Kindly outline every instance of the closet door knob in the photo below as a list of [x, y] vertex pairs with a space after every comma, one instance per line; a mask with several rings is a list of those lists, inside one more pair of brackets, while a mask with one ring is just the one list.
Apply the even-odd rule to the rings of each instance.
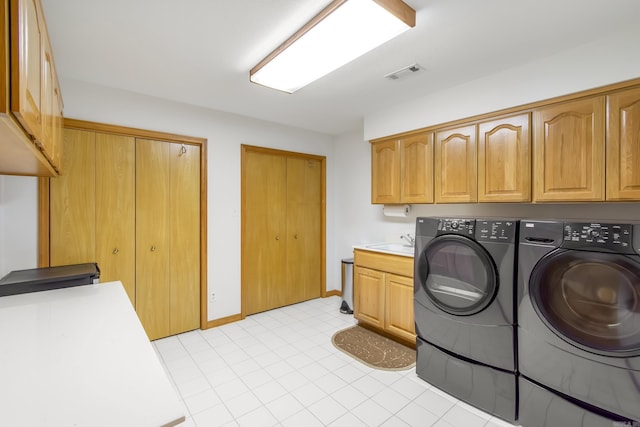
[[275, 240], [279, 240], [279, 235], [276, 235], [275, 238]]
[[298, 239], [298, 235], [296, 233], [294, 236], [294, 239]]
[[152, 245], [150, 249], [153, 253], [154, 252], [156, 251], [156, 246], [154, 245]]
[[119, 253], [119, 249], [117, 248], [116, 247], [113, 251], [113, 254], [116, 255]]

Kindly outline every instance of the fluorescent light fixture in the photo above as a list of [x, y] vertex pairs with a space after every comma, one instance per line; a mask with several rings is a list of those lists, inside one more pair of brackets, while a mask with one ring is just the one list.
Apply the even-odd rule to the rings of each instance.
[[255, 83], [282, 91], [291, 93], [325, 75], [415, 26], [415, 11], [401, 0], [334, 0], [323, 10], [291, 37], [254, 67], [250, 72], [250, 80]]

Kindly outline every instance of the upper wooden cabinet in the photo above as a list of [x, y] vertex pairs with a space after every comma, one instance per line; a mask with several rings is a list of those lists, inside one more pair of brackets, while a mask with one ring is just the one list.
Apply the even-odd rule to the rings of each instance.
[[477, 201], [476, 152], [476, 125], [470, 125], [435, 132], [435, 203], [469, 203]]
[[0, 47], [0, 120], [0, 173], [5, 174], [47, 176], [56, 176], [59, 170], [62, 133], [62, 101], [49, 40], [40, 0], [4, 0], [0, 5], [0, 31], [2, 35], [2, 43]]
[[372, 143], [372, 203], [377, 204], [412, 203], [433, 203], [433, 135], [430, 131], [399, 138], [395, 138]]
[[400, 203], [433, 203], [434, 199], [433, 168], [433, 133], [429, 132], [410, 136], [400, 140], [401, 157], [400, 157], [401, 194]]
[[389, 140], [372, 143], [371, 150], [371, 199], [373, 204], [400, 203], [400, 141], [397, 139]]
[[605, 155], [604, 151], [605, 129], [605, 96], [591, 98], [564, 103], [534, 110], [534, 201], [595, 201], [604, 200], [604, 177]]
[[606, 200], [640, 200], [640, 87], [607, 96], [607, 100], [606, 147], [607, 158], [606, 162]]
[[528, 113], [510, 117], [482, 122], [478, 124], [478, 202], [531, 202], [531, 190], [530, 117]]

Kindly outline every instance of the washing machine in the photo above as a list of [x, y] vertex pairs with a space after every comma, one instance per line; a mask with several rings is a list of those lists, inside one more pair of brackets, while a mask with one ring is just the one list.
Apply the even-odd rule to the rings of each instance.
[[640, 426], [640, 224], [597, 221], [523, 220], [520, 225], [518, 273], [518, 360], [521, 377], [520, 422], [527, 427], [549, 427], [561, 425], [604, 427], [615, 425]]
[[419, 377], [464, 401], [508, 421], [517, 420], [517, 363], [515, 333], [516, 316], [515, 309], [515, 270], [518, 228], [518, 219], [436, 218], [421, 217], [416, 219], [416, 233], [414, 267], [414, 309], [417, 353], [416, 372]]

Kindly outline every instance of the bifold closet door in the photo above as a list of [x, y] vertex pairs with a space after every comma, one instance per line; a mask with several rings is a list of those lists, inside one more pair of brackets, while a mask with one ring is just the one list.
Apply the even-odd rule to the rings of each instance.
[[140, 320], [150, 340], [169, 335], [170, 325], [170, 250], [169, 222], [170, 200], [169, 194], [170, 184], [170, 151], [167, 143], [137, 139], [136, 145], [136, 310]]
[[243, 311], [245, 316], [319, 297], [321, 293], [322, 271], [322, 163], [319, 159], [286, 153], [246, 149], [243, 160], [242, 269]]
[[288, 304], [300, 302], [321, 296], [321, 199], [321, 161], [314, 159], [296, 158], [288, 157], [287, 162], [287, 285]]
[[170, 271], [170, 306], [171, 318], [170, 327], [171, 335], [195, 329], [200, 326], [200, 146], [192, 145], [170, 143], [171, 172], [171, 197], [169, 221], [170, 225], [171, 256]]
[[135, 201], [134, 188], [135, 148], [134, 139], [130, 137], [79, 130], [64, 129], [64, 174], [50, 180], [50, 225], [49, 248], [51, 266], [97, 262], [100, 269], [100, 282], [106, 282], [118, 280], [122, 282], [134, 307], [135, 305]]
[[249, 315], [282, 306], [287, 304], [286, 267], [285, 263], [287, 238], [286, 231], [286, 185], [287, 159], [283, 156], [248, 150], [245, 154], [244, 172], [245, 176], [245, 208], [243, 212], [244, 229], [243, 238], [243, 272], [245, 313]]
[[200, 193], [200, 179], [199, 175], [200, 153], [199, 147], [151, 140], [136, 139], [136, 310], [149, 338], [155, 339], [199, 328], [199, 287], [200, 259], [199, 255]]
[[96, 233], [95, 170], [96, 159], [95, 144], [95, 132], [72, 130], [64, 130], [64, 154], [62, 166], [64, 173], [54, 179], [50, 179], [50, 266], [56, 266], [83, 263], [97, 262], [96, 253], [95, 237]]
[[96, 258], [101, 271], [101, 282], [121, 281], [132, 303], [135, 307], [135, 150], [135, 141], [133, 137], [96, 133], [95, 138], [95, 154], [97, 160], [95, 164], [96, 208]]

